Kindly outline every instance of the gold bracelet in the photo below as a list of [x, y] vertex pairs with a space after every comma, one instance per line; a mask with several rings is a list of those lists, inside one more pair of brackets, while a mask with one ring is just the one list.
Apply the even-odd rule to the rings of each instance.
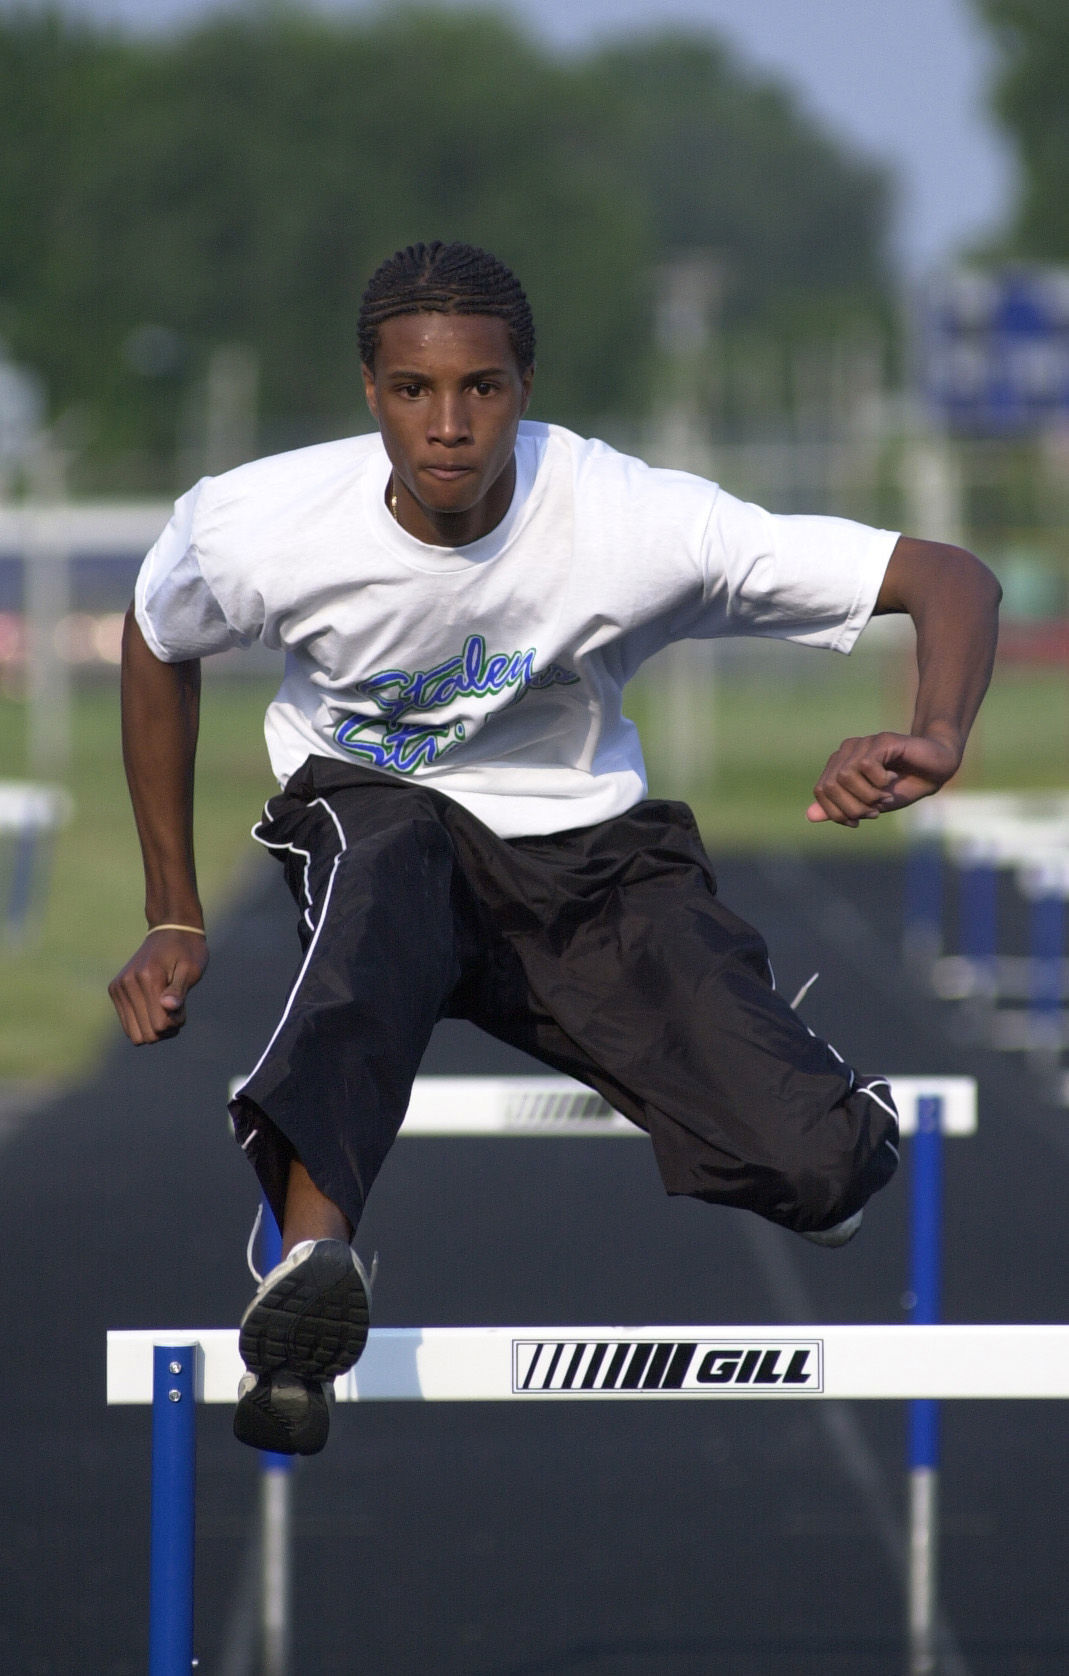
[[206, 932], [203, 928], [167, 922], [148, 927], [146, 936], [160, 930], [167, 930], [183, 932], [199, 935], [206, 938]]

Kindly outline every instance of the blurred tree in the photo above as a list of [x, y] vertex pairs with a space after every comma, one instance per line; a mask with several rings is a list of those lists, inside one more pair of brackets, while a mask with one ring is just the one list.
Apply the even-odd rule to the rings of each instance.
[[199, 432], [206, 367], [219, 345], [243, 345], [259, 361], [262, 448], [281, 448], [365, 425], [354, 325], [361, 286], [381, 258], [415, 238], [463, 238], [488, 246], [516, 268], [530, 294], [540, 334], [536, 411], [583, 427], [644, 411], [649, 396], [653, 270], [666, 254], [704, 247], [724, 256], [728, 310], [750, 328], [825, 333], [857, 310], [878, 313], [884, 298], [882, 181], [844, 156], [780, 90], [751, 81], [707, 41], [660, 39], [568, 60], [550, 55], [491, 12], [394, 10], [369, 21], [327, 19], [272, 6], [217, 19], [179, 36], [145, 39], [77, 28], [56, 16], [0, 11], [0, 331], [16, 356], [44, 373], [54, 407], [83, 407], [98, 475], [151, 485], [169, 482], [182, 432]]
[[765, 423], [789, 406], [797, 411], [803, 396], [795, 387], [803, 347], [824, 372], [821, 406], [831, 420], [833, 360], [846, 340], [865, 351], [874, 343], [879, 357], [895, 331], [885, 238], [890, 190], [885, 171], [854, 158], [822, 131], [786, 88], [743, 71], [725, 49], [709, 39], [670, 33], [602, 50], [585, 67], [593, 92], [613, 106], [613, 128], [632, 192], [652, 216], [658, 249], [676, 258], [699, 250], [716, 269], [716, 342], [706, 379], [720, 432]]
[[58, 366], [50, 352], [51, 298], [59, 224], [84, 88], [93, 79], [104, 53], [98, 36], [61, 20], [58, 14], [32, 15], [24, 13], [5, 19], [0, 15], [0, 334], [49, 374], [53, 386]]
[[632, 190], [651, 209], [658, 247], [671, 252], [699, 246], [722, 254], [726, 264], [724, 310], [728, 319], [766, 318], [799, 305], [840, 320], [845, 306], [870, 311], [885, 297], [887, 188], [884, 172], [850, 157], [806, 115], [786, 88], [745, 75], [721, 46], [692, 36], [667, 35], [604, 50], [589, 62], [586, 73], [602, 97], [612, 98]]
[[1003, 57], [995, 88], [994, 107], [1017, 142], [1023, 174], [1017, 214], [1008, 238], [1010, 253], [1045, 260], [1069, 261], [1069, 3], [1065, 0], [975, 0], [980, 13], [992, 27]]

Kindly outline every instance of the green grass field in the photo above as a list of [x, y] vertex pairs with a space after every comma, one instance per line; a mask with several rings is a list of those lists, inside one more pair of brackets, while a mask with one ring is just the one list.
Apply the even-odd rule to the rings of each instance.
[[[656, 671], [635, 684], [628, 709], [644, 730], [654, 793], [690, 798], [712, 852], [761, 847], [801, 847], [846, 858], [899, 846], [906, 826], [897, 816], [847, 831], [804, 821], [811, 787], [827, 756], [845, 735], [906, 725], [909, 707], [908, 662], [902, 654], [881, 649], [843, 659], [790, 654], [759, 659], [757, 675], [723, 674], [692, 703], [696, 729], [715, 736], [715, 772], [699, 771], [690, 785], [672, 783], [672, 742], [663, 720], [663, 683]], [[117, 686], [94, 685], [77, 694], [70, 780], [77, 812], [55, 845], [46, 910], [36, 937], [22, 948], [7, 947], [0, 969], [0, 1082], [75, 1079], [89, 1069], [115, 1025], [105, 985], [139, 941], [143, 926], [140, 864], [119, 755]], [[197, 790], [198, 867], [209, 924], [257, 852], [247, 832], [273, 786], [262, 738], [262, 714], [271, 689], [257, 680], [206, 682]], [[1062, 670], [999, 672], [960, 780], [970, 787], [1064, 786], [1069, 780], [1069, 688]], [[20, 702], [0, 698], [0, 778], [24, 777], [24, 710]]]
[[[710, 849], [796, 848], [848, 856], [902, 847], [907, 833], [906, 819], [895, 817], [867, 823], [853, 831], [804, 820], [813, 785], [830, 754], [845, 737], [883, 730], [906, 731], [912, 706], [912, 655], [907, 649], [861, 646], [850, 658], [826, 657], [777, 646], [762, 662], [759, 676], [714, 676], [709, 705], [716, 773], [699, 773], [681, 793], [664, 767], [672, 757], [657, 717], [662, 688], [656, 673], [641, 675], [630, 691], [628, 710], [643, 731], [653, 793], [686, 796], [693, 806]], [[998, 667], [954, 786], [1008, 790], [1069, 786], [1069, 683], [1062, 668], [1027, 669]]]
[[[125, 788], [119, 745], [118, 683], [80, 691], [74, 707], [71, 772], [67, 783], [76, 803], [74, 817], [58, 838], [52, 858], [46, 910], [35, 936], [22, 948], [7, 947], [0, 971], [0, 1080], [73, 1078], [87, 1071], [110, 1031], [117, 1028], [105, 985], [138, 945], [145, 926], [139, 852]], [[256, 853], [248, 831], [273, 786], [262, 735], [263, 710], [273, 688], [253, 681], [205, 682], [197, 793], [198, 874], [209, 923], [235, 882], [242, 860]], [[0, 778], [24, 777], [24, 711], [21, 703], [0, 699]]]

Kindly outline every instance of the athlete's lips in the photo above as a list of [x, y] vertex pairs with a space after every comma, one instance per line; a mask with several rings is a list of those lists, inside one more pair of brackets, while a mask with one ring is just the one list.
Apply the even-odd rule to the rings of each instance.
[[427, 464], [422, 468], [425, 473], [442, 481], [453, 481], [463, 476], [471, 474], [474, 469], [472, 466], [460, 464], [451, 465], [433, 464]]

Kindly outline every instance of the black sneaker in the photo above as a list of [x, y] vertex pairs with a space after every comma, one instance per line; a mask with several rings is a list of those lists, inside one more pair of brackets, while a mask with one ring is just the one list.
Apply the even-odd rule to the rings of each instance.
[[282, 1369], [310, 1381], [329, 1380], [346, 1371], [360, 1358], [368, 1336], [371, 1283], [360, 1261], [348, 1244], [340, 1240], [301, 1241], [262, 1281], [240, 1323], [239, 1350], [246, 1367], [256, 1375]]
[[242, 1319], [238, 1347], [248, 1370], [239, 1383], [233, 1430], [238, 1440], [258, 1449], [288, 1454], [315, 1454], [324, 1448], [329, 1432], [334, 1378], [355, 1364], [367, 1343], [371, 1283], [358, 1257], [344, 1241], [332, 1240], [300, 1242], [261, 1282]]
[[265, 1374], [245, 1373], [239, 1384], [233, 1427], [238, 1440], [254, 1448], [285, 1454], [312, 1455], [322, 1450], [328, 1438], [333, 1394], [332, 1384], [309, 1380], [281, 1369]]

